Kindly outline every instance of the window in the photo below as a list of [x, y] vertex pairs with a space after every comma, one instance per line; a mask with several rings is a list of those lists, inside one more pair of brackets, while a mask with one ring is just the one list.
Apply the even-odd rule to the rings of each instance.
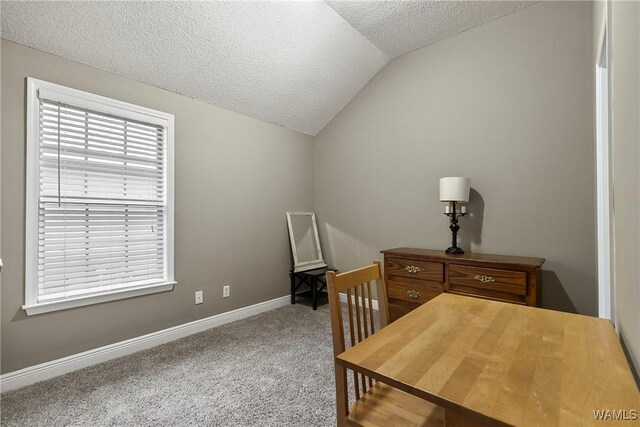
[[28, 78], [27, 156], [25, 309], [28, 315], [173, 289], [173, 169], [172, 164], [173, 116], [168, 114], [49, 83]]

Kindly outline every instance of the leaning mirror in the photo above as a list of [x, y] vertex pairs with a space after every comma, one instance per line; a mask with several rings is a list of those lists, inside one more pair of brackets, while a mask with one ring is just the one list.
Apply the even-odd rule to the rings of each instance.
[[323, 258], [319, 240], [315, 214], [311, 212], [287, 212], [287, 221], [290, 241], [294, 265], [294, 272], [304, 271], [318, 268], [322, 268], [327, 266]]

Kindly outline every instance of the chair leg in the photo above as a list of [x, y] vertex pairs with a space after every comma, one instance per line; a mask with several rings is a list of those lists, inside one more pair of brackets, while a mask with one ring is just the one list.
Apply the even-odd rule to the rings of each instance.
[[312, 296], [313, 310], [317, 310], [317, 300], [318, 296], [317, 295], [317, 287], [318, 281], [316, 277], [313, 277], [311, 282], [312, 284]]
[[346, 374], [346, 370], [338, 365], [335, 365], [336, 400], [336, 405], [337, 427], [343, 427], [347, 426], [346, 419], [348, 415], [348, 398]]
[[295, 275], [293, 271], [291, 270], [290, 269], [290, 273], [291, 293], [291, 303], [292, 305], [295, 304], [295, 297], [296, 299], [295, 292]]

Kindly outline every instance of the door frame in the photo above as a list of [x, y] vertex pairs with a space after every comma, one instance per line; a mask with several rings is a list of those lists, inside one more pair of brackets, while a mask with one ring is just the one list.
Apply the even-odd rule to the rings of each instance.
[[611, 146], [611, 133], [610, 66], [610, 24], [608, 18], [609, 1], [605, 7], [598, 37], [598, 50], [595, 67], [596, 105], [596, 184], [597, 218], [597, 256], [598, 278], [598, 309], [599, 317], [612, 320], [617, 327], [615, 312], [615, 279], [613, 233], [613, 194], [611, 172], [612, 151]]

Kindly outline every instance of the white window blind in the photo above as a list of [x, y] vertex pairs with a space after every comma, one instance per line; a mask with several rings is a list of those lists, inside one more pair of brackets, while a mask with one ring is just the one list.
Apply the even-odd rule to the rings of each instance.
[[130, 118], [109, 112], [74, 104], [50, 91], [38, 90], [37, 95], [38, 112], [37, 219], [37, 289], [33, 303], [37, 304], [112, 293], [171, 281], [169, 263], [167, 144], [167, 127]]

